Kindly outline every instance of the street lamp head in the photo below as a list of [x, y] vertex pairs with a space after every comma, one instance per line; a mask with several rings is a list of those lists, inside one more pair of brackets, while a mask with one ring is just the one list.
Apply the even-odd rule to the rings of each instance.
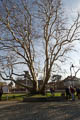
[[71, 67], [74, 67], [73, 63]]

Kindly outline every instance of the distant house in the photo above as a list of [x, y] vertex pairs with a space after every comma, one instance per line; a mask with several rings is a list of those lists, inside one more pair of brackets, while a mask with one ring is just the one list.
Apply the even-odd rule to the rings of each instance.
[[74, 76], [69, 76], [63, 80], [64, 84], [64, 86], [71, 86], [71, 85], [76, 87], [80, 87], [80, 78], [78, 78]]
[[71, 86], [80, 87], [80, 78], [78, 78], [74, 76], [69, 76], [67, 77], [63, 80], [62, 80], [57, 83], [58, 82], [55, 83], [56, 89], [65, 89], [65, 87]]
[[55, 82], [48, 82], [46, 86], [46, 89], [50, 89], [50, 87], [54, 87], [55, 86]]
[[48, 87], [46, 87], [49, 91], [50, 87], [52, 87], [56, 90], [60, 89], [58, 90], [63, 89], [64, 89], [64, 84], [62, 80], [59, 81], [46, 83], [48, 84], [46, 86]]
[[0, 82], [0, 87], [2, 87], [3, 91], [3, 93], [8, 93], [9, 92], [9, 88], [7, 84], [7, 82]]
[[[25, 80], [17, 80], [17, 82], [21, 83], [21, 84], [29, 86], [33, 86], [32, 81], [24, 79]], [[15, 90], [20, 91], [27, 91], [26, 88], [23, 87], [16, 83], [15, 86]], [[42, 85], [43, 81], [44, 80], [38, 80], [39, 89], [41, 85]]]
[[9, 89], [8, 85], [6, 85], [2, 87], [3, 91], [3, 93], [9, 93]]
[[22, 80], [17, 80], [17, 82], [15, 85], [15, 91], [26, 91], [26, 89], [18, 84], [17, 83], [22, 83], [20, 84], [26, 85], [26, 80], [24, 80], [20, 79]]

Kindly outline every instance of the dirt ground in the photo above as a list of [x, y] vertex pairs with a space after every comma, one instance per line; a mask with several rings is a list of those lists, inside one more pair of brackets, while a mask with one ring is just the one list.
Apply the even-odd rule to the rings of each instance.
[[30, 102], [29, 103], [21, 102], [12, 101], [0, 102], [0, 120], [80, 120], [80, 101], [78, 100], [73, 102], [72, 101], [62, 102], [42, 102], [44, 103], [38, 102], [34, 103]]

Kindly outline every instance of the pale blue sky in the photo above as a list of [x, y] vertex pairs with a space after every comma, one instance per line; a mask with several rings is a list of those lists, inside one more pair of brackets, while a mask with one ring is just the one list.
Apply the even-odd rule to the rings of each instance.
[[[62, 0], [63, 1], [63, 5], [64, 5], [64, 12], [68, 18], [69, 17], [69, 19], [70, 23], [72, 18], [74, 18], [76, 16], [77, 10], [79, 12], [80, 11], [80, 0]], [[63, 69], [67, 70], [68, 73], [69, 73], [64, 75], [64, 78], [66, 75], [70, 75], [70, 66], [73, 63], [75, 66], [79, 66], [79, 60], [80, 60], [80, 44], [77, 44], [75, 45], [75, 49], [79, 52], [76, 52], [76, 53], [71, 53], [69, 54], [69, 57], [71, 57], [71, 60], [70, 59], [65, 64], [63, 64]], [[80, 71], [78, 75], [80, 77], [80, 75], [79, 74], [80, 74]], [[21, 68], [22, 69], [22, 67]], [[16, 0], [17, 1], [17, 0]], [[19, 1], [19, 0], [18, 1]], [[20, 68], [19, 68], [20, 69]]]
[[79, 5], [80, 5], [80, 0], [63, 0], [63, 1], [68, 8], [73, 7], [74, 8]]
[[[63, 0], [64, 9], [64, 13], [67, 15], [65, 16], [69, 18], [69, 22], [71, 22], [73, 18], [74, 20], [75, 16], [76, 18], [77, 12], [80, 12], [80, 0]], [[65, 65], [64, 63], [64, 70], [65, 68], [68, 72], [68, 76], [70, 73], [69, 71], [71, 70], [69, 70], [71, 63], [75, 64], [73, 65], [78, 67], [80, 66], [80, 43], [78, 44], [77, 42], [75, 45], [75, 49], [78, 51], [76, 53], [72, 52], [74, 53], [70, 53], [70, 57], [73, 59], [67, 61]], [[77, 76], [80, 77], [80, 71]], [[75, 70], [77, 69], [75, 66]], [[66, 76], [66, 75], [65, 74], [65, 76]]]
[[74, 13], [78, 11], [79, 13], [80, 9], [80, 0], [63, 0], [64, 7], [68, 15], [69, 13], [69, 15], [71, 14], [74, 15], [72, 14], [76, 14]]

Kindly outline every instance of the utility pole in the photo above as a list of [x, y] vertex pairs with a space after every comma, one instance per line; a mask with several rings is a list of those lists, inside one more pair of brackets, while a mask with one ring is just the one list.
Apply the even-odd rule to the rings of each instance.
[[73, 63], [70, 67], [70, 75], [73, 76], [72, 73], [72, 68], [75, 74], [74, 66]]

